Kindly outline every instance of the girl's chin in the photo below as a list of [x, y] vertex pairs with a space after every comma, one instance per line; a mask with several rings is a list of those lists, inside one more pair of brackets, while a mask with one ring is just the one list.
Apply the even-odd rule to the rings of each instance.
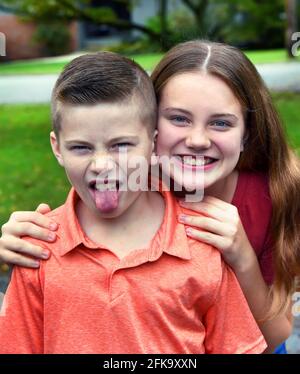
[[175, 178], [173, 181], [172, 190], [176, 192], [190, 193], [194, 193], [198, 191], [200, 191], [200, 192], [204, 190], [204, 184], [202, 183], [195, 183], [191, 181], [177, 181]]

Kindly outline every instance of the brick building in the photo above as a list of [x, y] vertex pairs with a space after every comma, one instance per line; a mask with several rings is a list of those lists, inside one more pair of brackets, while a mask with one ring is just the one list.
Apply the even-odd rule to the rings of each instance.
[[[6, 37], [6, 58], [1, 57], [1, 61], [8, 60], [25, 59], [43, 57], [42, 48], [32, 42], [33, 35], [37, 26], [33, 23], [24, 22], [14, 14], [5, 12], [0, 8], [0, 30]], [[91, 48], [131, 39], [139, 36], [141, 33], [135, 30], [121, 32], [109, 26], [92, 24], [88, 22], [73, 22], [70, 26], [71, 39], [70, 52], [80, 49]], [[100, 6], [109, 6], [115, 11], [119, 18], [128, 21], [132, 21], [142, 25], [146, 23], [148, 18], [158, 14], [159, 8], [159, 0], [142, 0], [137, 3], [129, 10], [121, 3], [117, 4], [107, 0], [92, 0], [91, 5], [96, 8]], [[178, 0], [174, 0], [169, 6], [168, 10], [172, 10], [178, 6]]]
[[[36, 25], [33, 23], [25, 22], [23, 21], [15, 15], [11, 13], [4, 12], [0, 10], [0, 31], [5, 35], [6, 41], [6, 57], [1, 57], [1, 60], [5, 59], [7, 60], [26, 59], [40, 57], [42, 56], [42, 51], [41, 47], [34, 43], [33, 44], [32, 38], [34, 33], [36, 29]], [[75, 22], [70, 25], [71, 39], [71, 44], [70, 49], [75, 51], [78, 47], [78, 36], [77, 25]]]

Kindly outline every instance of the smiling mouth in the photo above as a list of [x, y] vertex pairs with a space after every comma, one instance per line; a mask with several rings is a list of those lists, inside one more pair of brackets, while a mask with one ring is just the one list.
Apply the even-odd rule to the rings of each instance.
[[174, 158], [182, 164], [186, 166], [195, 167], [203, 167], [214, 163], [219, 160], [218, 159], [210, 157], [204, 156], [184, 155], [175, 155]]

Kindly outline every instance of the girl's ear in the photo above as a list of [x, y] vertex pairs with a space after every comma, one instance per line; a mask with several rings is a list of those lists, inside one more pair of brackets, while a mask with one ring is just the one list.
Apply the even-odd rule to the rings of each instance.
[[59, 141], [57, 137], [53, 131], [50, 134], [50, 141], [52, 149], [53, 152], [59, 164], [63, 167], [64, 167], [64, 164], [60, 149]]

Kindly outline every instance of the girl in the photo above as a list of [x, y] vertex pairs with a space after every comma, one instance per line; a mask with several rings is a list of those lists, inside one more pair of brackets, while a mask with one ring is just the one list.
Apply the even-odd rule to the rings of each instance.
[[[159, 108], [157, 147], [157, 155], [175, 158], [175, 166], [170, 168], [162, 166], [162, 171], [169, 174], [176, 184], [181, 183], [183, 188], [189, 191], [192, 183], [188, 177], [180, 181], [175, 168], [194, 172], [200, 169], [204, 172], [204, 199], [198, 203], [182, 203], [185, 207], [195, 212], [178, 218], [186, 227], [187, 234], [218, 248], [227, 262], [234, 270], [252, 311], [268, 344], [268, 352], [272, 352], [274, 348], [288, 337], [291, 331], [291, 296], [295, 289], [295, 277], [299, 274], [300, 260], [300, 242], [298, 232], [300, 220], [300, 173], [297, 160], [287, 143], [278, 117], [266, 88], [252, 63], [238, 49], [222, 44], [203, 41], [192, 41], [177, 45], [166, 54], [153, 72], [152, 77], [158, 100]], [[44, 258], [49, 255], [40, 249], [22, 241], [21, 236], [27, 235], [46, 240], [55, 240], [55, 224], [42, 214], [50, 209], [43, 204], [36, 212], [18, 212], [13, 214], [8, 223], [2, 227], [3, 234], [0, 245], [0, 258], [6, 262], [35, 267], [39, 264], [18, 253]], [[202, 161], [196, 161], [200, 156]]]

